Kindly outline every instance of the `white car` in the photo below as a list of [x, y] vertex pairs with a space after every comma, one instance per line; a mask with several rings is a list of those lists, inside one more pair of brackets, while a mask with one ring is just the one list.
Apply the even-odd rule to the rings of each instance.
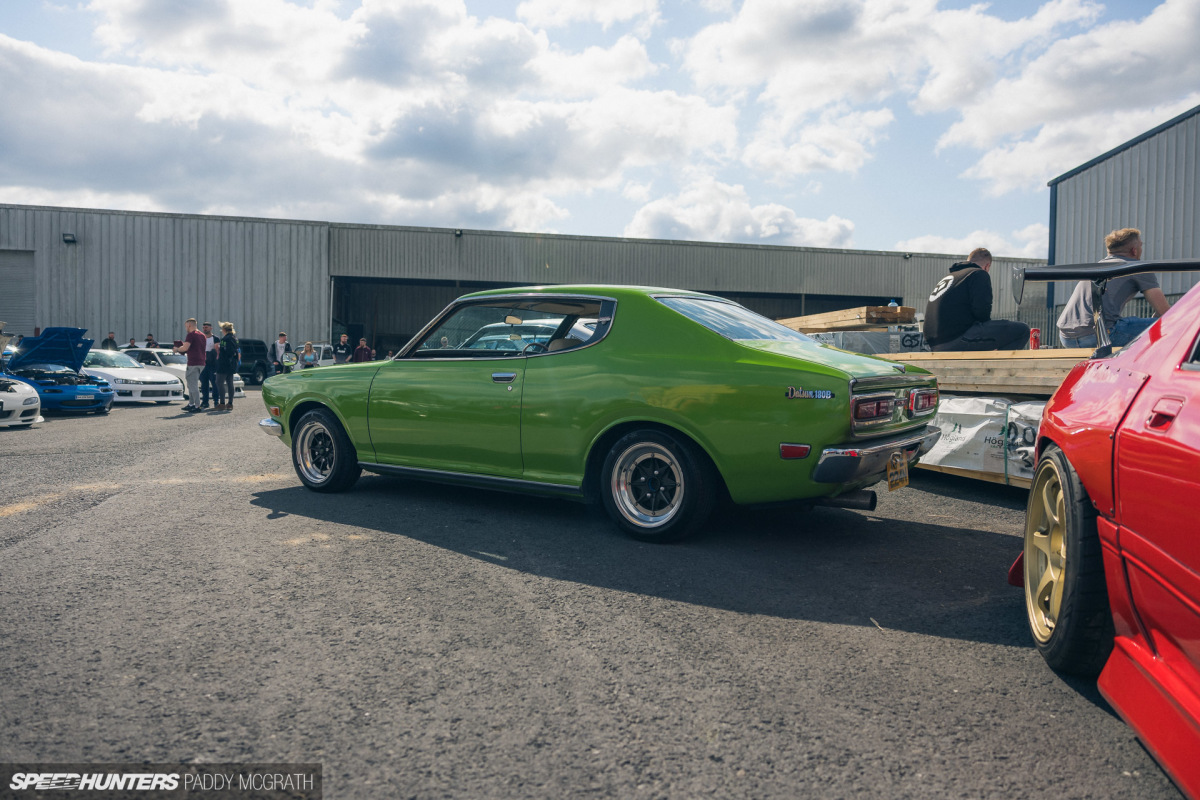
[[117, 351], [92, 349], [85, 357], [82, 372], [108, 381], [115, 391], [115, 402], [120, 403], [151, 401], [163, 403], [184, 399], [184, 383], [174, 374], [165, 370], [146, 367], [124, 353]]
[[[186, 355], [175, 353], [171, 348], [129, 348], [121, 351], [148, 368], [170, 371], [185, 385], [185, 398], [190, 399], [186, 393]], [[235, 373], [233, 377], [234, 393], [235, 398], [245, 398], [244, 382], [240, 374]]]
[[40, 414], [41, 404], [37, 390], [29, 384], [0, 374], [0, 428], [9, 427], [27, 427], [35, 423], [45, 422]]

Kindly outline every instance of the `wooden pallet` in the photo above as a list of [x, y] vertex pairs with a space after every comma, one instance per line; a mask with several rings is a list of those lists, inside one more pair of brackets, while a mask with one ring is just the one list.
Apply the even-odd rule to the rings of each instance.
[[929, 464], [918, 462], [915, 467], [927, 470], [947, 474], [1029, 489], [1032, 483], [1031, 479], [1018, 476], [1009, 476], [999, 473]]
[[1004, 351], [884, 354], [880, 357], [926, 369], [937, 376], [940, 390], [945, 393], [964, 393], [1050, 397], [1076, 364], [1090, 357], [1091, 348]]
[[876, 306], [878, 307], [860, 307], [825, 313], [776, 320], [782, 325], [802, 333], [830, 332], [852, 330], [869, 330], [876, 326], [883, 326], [899, 324], [912, 324], [915, 320], [915, 308], [909, 307]]

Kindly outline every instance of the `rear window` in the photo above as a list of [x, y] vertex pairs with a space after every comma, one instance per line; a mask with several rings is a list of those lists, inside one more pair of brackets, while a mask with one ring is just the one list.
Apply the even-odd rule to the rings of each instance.
[[688, 318], [732, 340], [763, 340], [812, 342], [811, 338], [732, 302], [691, 297], [658, 297], [658, 301]]

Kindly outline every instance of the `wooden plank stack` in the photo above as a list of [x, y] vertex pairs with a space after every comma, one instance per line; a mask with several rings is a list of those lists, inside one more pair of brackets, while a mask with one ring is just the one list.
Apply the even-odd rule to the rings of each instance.
[[872, 307], [860, 307], [825, 313], [776, 320], [782, 325], [803, 333], [818, 333], [842, 331], [886, 330], [889, 325], [912, 324], [915, 320], [915, 311], [913, 307], [876, 306]]
[[972, 393], [1011, 396], [1049, 397], [1063, 381], [1075, 364], [1090, 357], [1092, 349], [1083, 348], [966, 352], [920, 353], [906, 353], [884, 354], [884, 358], [926, 369], [938, 377], [939, 388], [943, 393], [964, 394]]

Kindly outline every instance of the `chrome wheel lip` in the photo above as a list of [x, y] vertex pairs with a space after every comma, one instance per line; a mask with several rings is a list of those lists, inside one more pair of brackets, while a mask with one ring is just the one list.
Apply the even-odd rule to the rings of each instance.
[[654, 529], [666, 525], [679, 514], [686, 492], [686, 486], [680, 461], [666, 446], [653, 442], [640, 442], [625, 449], [617, 458], [612, 469], [610, 489], [615, 507], [623, 518], [632, 525], [645, 529]]
[[320, 422], [312, 421], [303, 425], [296, 438], [296, 464], [303, 477], [312, 484], [321, 484], [328, 480], [333, 471], [334, 461], [334, 449], [333, 438], [328, 428]]
[[1053, 635], [1061, 612], [1067, 565], [1066, 550], [1066, 516], [1063, 478], [1055, 462], [1047, 460], [1037, 471], [1031, 491], [1024, 540], [1024, 578], [1027, 615], [1034, 638], [1041, 644], [1047, 643]]

